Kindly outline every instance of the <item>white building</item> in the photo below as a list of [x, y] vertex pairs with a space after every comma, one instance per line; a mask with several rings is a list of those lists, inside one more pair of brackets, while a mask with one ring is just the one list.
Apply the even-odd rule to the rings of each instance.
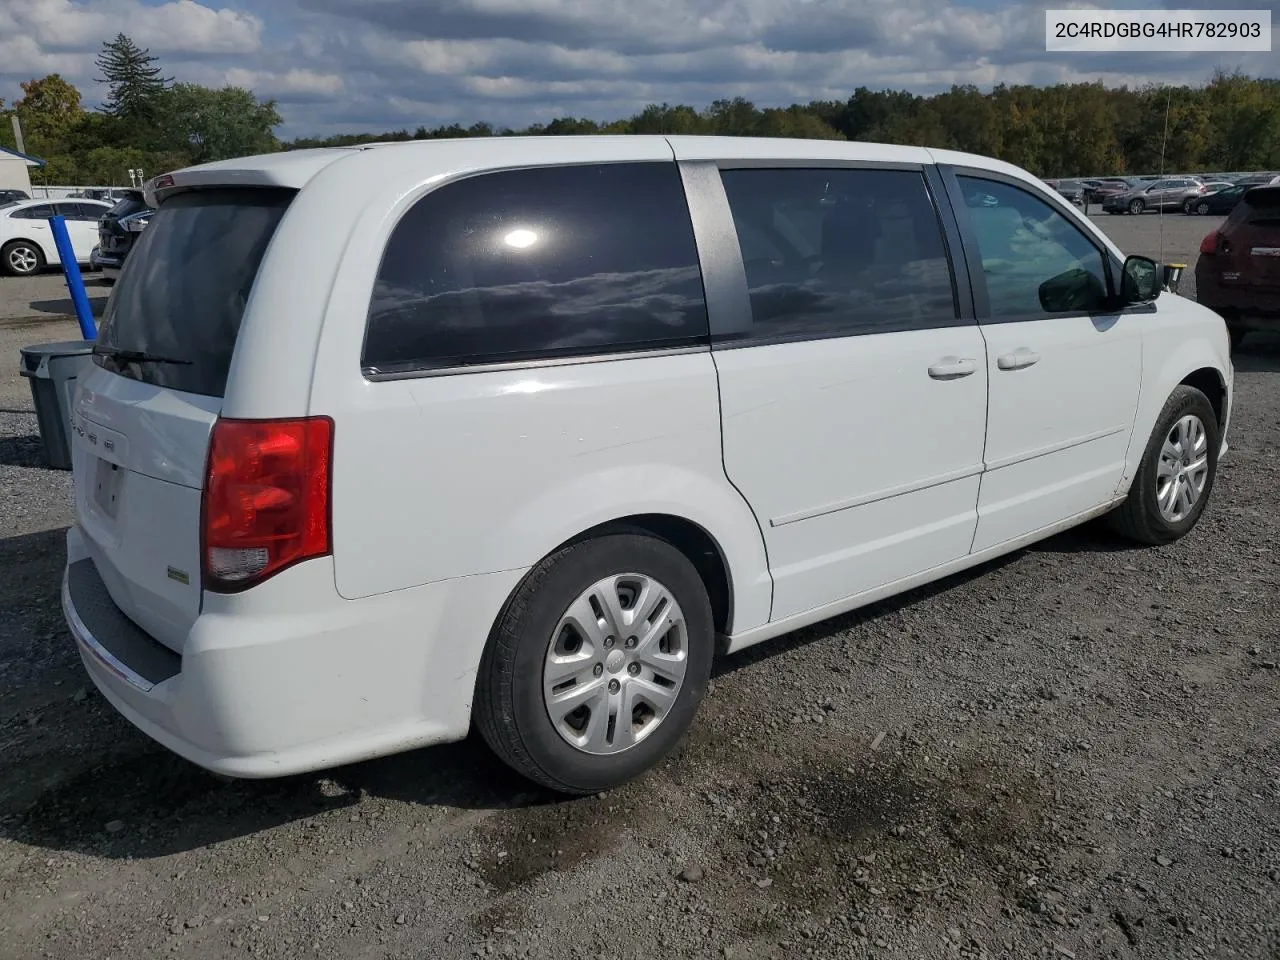
[[29, 172], [30, 168], [40, 168], [45, 165], [43, 160], [5, 147], [0, 146], [0, 189], [16, 189], [25, 191], [28, 195], [32, 195], [32, 190]]

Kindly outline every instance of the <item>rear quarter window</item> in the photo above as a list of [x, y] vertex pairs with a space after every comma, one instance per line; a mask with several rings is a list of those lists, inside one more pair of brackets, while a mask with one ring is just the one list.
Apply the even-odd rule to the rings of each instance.
[[659, 162], [546, 167], [483, 174], [446, 185], [422, 197], [398, 222], [384, 251], [369, 310], [362, 366], [371, 375], [691, 345], [708, 342], [707, 316], [692, 226], [676, 164]]

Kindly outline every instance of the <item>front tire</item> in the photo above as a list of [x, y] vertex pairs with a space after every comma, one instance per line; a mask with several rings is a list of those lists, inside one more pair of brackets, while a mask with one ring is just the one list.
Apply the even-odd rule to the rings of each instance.
[[1123, 504], [1109, 515], [1111, 525], [1123, 536], [1147, 545], [1167, 544], [1181, 538], [1195, 526], [1207, 505], [1214, 483], [1220, 446], [1220, 428], [1212, 406], [1204, 393], [1192, 387], [1180, 385], [1173, 392], [1162, 409], [1127, 497]]
[[45, 264], [45, 258], [41, 249], [36, 244], [23, 240], [7, 243], [0, 252], [0, 262], [6, 273], [16, 276], [28, 276], [36, 274]]
[[1205, 201], [1202, 201], [1196, 205], [1196, 213], [1200, 215], [1207, 215], [1210, 211], [1210, 207], [1209, 203]]
[[609, 534], [568, 546], [540, 562], [516, 589], [494, 628], [481, 661], [474, 712], [475, 722], [486, 742], [503, 761], [529, 779], [565, 794], [584, 794], [610, 789], [639, 776], [665, 758], [686, 735], [707, 688], [714, 648], [713, 616], [706, 588], [691, 561], [665, 541], [643, 533]]
[[1144, 200], [1137, 198], [1131, 201], [1128, 206], [1129, 212], [1136, 215], [1143, 214], [1145, 207]]

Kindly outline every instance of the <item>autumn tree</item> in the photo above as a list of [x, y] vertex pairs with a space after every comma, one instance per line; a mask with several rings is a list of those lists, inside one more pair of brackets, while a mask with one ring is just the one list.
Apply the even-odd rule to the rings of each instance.
[[24, 96], [14, 103], [14, 109], [21, 123], [28, 151], [34, 153], [58, 153], [66, 150], [74, 130], [84, 115], [79, 91], [56, 72], [41, 79], [34, 79], [20, 83]]

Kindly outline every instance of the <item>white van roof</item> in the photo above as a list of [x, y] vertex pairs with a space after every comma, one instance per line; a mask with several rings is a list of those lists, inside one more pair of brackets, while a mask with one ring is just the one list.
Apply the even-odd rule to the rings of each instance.
[[971, 154], [909, 146], [856, 141], [721, 136], [583, 135], [577, 136], [487, 137], [385, 142], [345, 147], [313, 148], [243, 157], [193, 166], [155, 178], [148, 185], [148, 200], [153, 206], [173, 192], [201, 185], [276, 186], [300, 190], [323, 169], [341, 160], [358, 165], [360, 155], [380, 154], [379, 175], [386, 174], [385, 152], [392, 152], [405, 168], [425, 177], [471, 169], [478, 170], [523, 165], [640, 160], [795, 160], [907, 163], [948, 163], [985, 168], [1029, 180], [1027, 172], [1004, 162]]

